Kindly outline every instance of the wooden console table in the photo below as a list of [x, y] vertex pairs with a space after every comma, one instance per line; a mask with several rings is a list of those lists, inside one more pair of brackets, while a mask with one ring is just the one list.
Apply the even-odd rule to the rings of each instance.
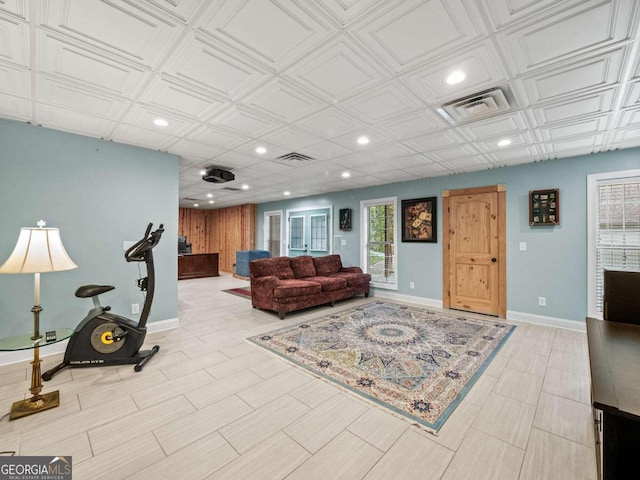
[[206, 253], [202, 254], [186, 254], [178, 255], [178, 280], [208, 277], [219, 276], [218, 263], [218, 253]]
[[591, 374], [591, 390], [594, 413], [596, 445], [596, 454], [598, 465], [598, 478], [604, 480], [635, 479], [640, 471], [640, 379], [640, 325], [586, 318]]

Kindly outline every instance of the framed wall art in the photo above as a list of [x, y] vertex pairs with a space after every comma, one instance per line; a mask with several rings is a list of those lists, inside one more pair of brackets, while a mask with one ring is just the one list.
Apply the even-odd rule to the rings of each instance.
[[345, 231], [351, 231], [351, 208], [339, 209], [339, 226], [340, 230]]
[[437, 197], [424, 198], [407, 200], [402, 200], [402, 242], [437, 242], [437, 228], [436, 205]]
[[558, 225], [560, 220], [559, 199], [559, 189], [548, 189], [546, 190], [535, 190], [529, 192], [529, 222], [530, 226]]

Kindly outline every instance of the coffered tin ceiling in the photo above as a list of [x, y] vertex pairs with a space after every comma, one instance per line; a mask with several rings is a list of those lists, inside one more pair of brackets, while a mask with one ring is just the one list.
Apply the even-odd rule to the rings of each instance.
[[[220, 207], [282, 199], [284, 190], [294, 197], [640, 146], [640, 67], [638, 47], [640, 2], [632, 0], [175, 0], [0, 0], [0, 117], [176, 154], [180, 157], [180, 206]], [[214, 166], [233, 171], [237, 180], [223, 185], [202, 182], [199, 171]], [[445, 81], [453, 71], [464, 71], [464, 80], [452, 85]], [[169, 122], [164, 128], [152, 123], [159, 117]], [[356, 142], [363, 134], [371, 140], [364, 146]], [[294, 152], [310, 158], [284, 157]], [[266, 147], [266, 154], [255, 153], [258, 146]]]

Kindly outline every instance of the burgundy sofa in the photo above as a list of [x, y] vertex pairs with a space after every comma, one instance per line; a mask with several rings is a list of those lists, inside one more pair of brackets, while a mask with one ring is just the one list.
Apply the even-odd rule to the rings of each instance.
[[302, 256], [294, 257], [278, 257], [254, 260], [249, 263], [252, 307], [276, 311], [282, 320], [288, 312], [319, 305], [326, 304], [333, 306], [335, 301], [352, 297], [359, 294], [369, 297], [371, 276], [362, 272], [361, 267], [343, 267], [340, 255], [334, 254], [321, 257]]

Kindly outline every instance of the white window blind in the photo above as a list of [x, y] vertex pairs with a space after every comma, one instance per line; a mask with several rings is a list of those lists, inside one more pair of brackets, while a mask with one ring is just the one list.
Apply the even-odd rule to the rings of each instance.
[[377, 286], [389, 288], [397, 288], [396, 228], [396, 198], [389, 199], [373, 200], [362, 202], [361, 206], [364, 225], [363, 231], [366, 237], [364, 241], [364, 270], [372, 276], [372, 283]]
[[640, 271], [640, 177], [631, 177], [624, 179], [601, 180], [596, 183], [595, 233], [596, 263], [596, 306], [597, 312], [601, 313], [603, 308], [603, 270], [608, 269]]

